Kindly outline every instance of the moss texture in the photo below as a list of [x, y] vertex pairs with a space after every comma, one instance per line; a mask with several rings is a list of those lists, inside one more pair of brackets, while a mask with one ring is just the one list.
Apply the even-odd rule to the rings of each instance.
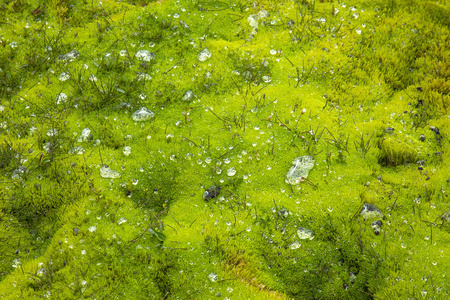
[[[448, 190], [450, 186], [450, 90], [449, 5], [444, 1], [396, 0], [308, 1], [304, 0], [210, 1], [167, 0], [157, 1], [67, 1], [7, 0], [0, 4], [0, 226], [0, 298], [113, 299], [449, 299], [450, 237]], [[316, 162], [308, 177], [295, 186], [284, 181], [295, 157], [312, 155]], [[155, 117], [144, 121], [135, 120], [133, 114], [143, 106], [152, 111]], [[382, 213], [366, 216], [361, 211], [374, 206]], [[204, 200], [203, 193], [212, 187], [220, 193]], [[147, 56], [135, 55], [141, 50], [152, 52]]]

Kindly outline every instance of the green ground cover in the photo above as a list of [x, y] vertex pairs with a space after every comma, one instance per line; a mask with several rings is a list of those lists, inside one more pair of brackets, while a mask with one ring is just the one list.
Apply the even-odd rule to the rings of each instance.
[[[303, 0], [208, 0], [116, 1], [49, 0], [46, 5], [36, 0], [3, 0], [0, 7], [0, 298], [5, 299], [390, 299], [449, 299], [450, 285], [446, 274], [450, 268], [450, 145], [450, 9], [448, 1], [392, 0], [307, 1]], [[314, 166], [300, 183], [286, 182], [286, 176], [295, 158], [307, 155], [314, 158]]]

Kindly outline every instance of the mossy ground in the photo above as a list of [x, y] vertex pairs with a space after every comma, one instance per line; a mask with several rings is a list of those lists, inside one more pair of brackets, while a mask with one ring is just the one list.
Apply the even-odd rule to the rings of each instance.
[[[396, 298], [441, 299], [450, 297], [447, 273], [450, 267], [450, 224], [444, 214], [450, 211], [450, 145], [450, 55], [449, 42], [450, 8], [445, 1], [393, 0], [359, 1], [283, 1], [267, 0], [251, 1], [51, 1], [45, 5], [33, 0], [9, 0], [0, 4], [0, 170], [2, 177], [0, 211], [0, 298], [111, 299], [392, 299]], [[284, 180], [294, 158], [303, 155], [315, 156], [316, 165], [305, 182], [290, 187]], [[370, 221], [358, 215], [364, 203], [374, 204], [385, 214], [379, 235], [375, 234]], [[142, 106], [154, 111], [155, 119], [136, 123], [131, 115]], [[219, 196], [207, 202], [202, 199], [204, 190], [214, 185], [222, 187]], [[122, 175], [113, 179], [100, 177], [100, 168], [105, 164]], [[316, 232], [313, 240], [301, 240], [297, 234], [299, 226]], [[138, 50], [149, 50], [156, 56], [150, 61], [140, 61], [135, 55]], [[92, 136], [84, 141], [79, 139], [82, 130], [89, 127]], [[198, 56], [206, 47], [212, 56], [204, 60]], [[72, 60], [63, 56], [75, 49], [80, 54]], [[182, 99], [189, 89], [195, 96], [188, 101]], [[258, 22], [257, 30], [250, 25], [249, 16]], [[132, 149], [128, 156], [122, 151], [126, 145]]]

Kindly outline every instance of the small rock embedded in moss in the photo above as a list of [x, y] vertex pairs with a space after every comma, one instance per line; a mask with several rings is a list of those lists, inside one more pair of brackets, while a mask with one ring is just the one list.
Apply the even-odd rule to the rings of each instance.
[[426, 162], [424, 161], [426, 160], [421, 160], [417, 161], [417, 164], [420, 166], [424, 166]]
[[421, 134], [419, 138], [419, 140], [423, 142], [423, 140], [424, 142], [426, 138], [425, 135]]
[[379, 217], [384, 218], [384, 216], [380, 209], [374, 205], [373, 204], [365, 203], [362, 208], [360, 214], [364, 219], [368, 219], [375, 218]]
[[371, 227], [373, 228], [375, 235], [378, 235], [380, 232], [382, 224], [383, 224], [381, 220], [376, 220], [378, 221], [374, 221], [371, 223]]
[[435, 133], [435, 134], [440, 135], [440, 132], [438, 127], [433, 126], [429, 126], [429, 129]]
[[309, 173], [310, 170], [314, 167], [315, 159], [311, 156], [300, 156], [295, 159], [292, 163], [293, 165], [287, 173], [286, 176], [287, 177], [286, 182], [290, 184], [297, 184], [303, 181], [308, 177]]
[[387, 127], [385, 130], [385, 134], [386, 133], [392, 134], [395, 130], [395, 129], [391, 127]]
[[303, 240], [307, 239], [311, 240], [315, 238], [314, 237], [315, 235], [313, 231], [302, 227], [299, 227], [297, 231], [297, 234], [299, 238]]
[[203, 198], [205, 201], [209, 201], [209, 200], [214, 198], [219, 195], [220, 191], [220, 187], [216, 186], [213, 186], [209, 188], [203, 193]]
[[132, 118], [135, 121], [145, 121], [154, 118], [155, 114], [151, 111], [148, 109], [144, 107], [141, 107], [140, 109], [133, 113]]

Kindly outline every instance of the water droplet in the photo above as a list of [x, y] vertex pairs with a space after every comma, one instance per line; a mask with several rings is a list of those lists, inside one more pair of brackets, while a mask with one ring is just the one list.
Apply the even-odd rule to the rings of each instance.
[[314, 239], [315, 234], [314, 233], [313, 231], [302, 227], [299, 227], [298, 231], [297, 229], [297, 234], [299, 238], [303, 240], [307, 239], [310, 240]]
[[88, 141], [92, 139], [91, 130], [88, 128], [84, 128], [81, 133], [80, 137], [76, 140], [79, 142], [83, 142]]
[[123, 149], [123, 153], [125, 156], [129, 156], [131, 153], [131, 147], [129, 146], [125, 146]]
[[75, 154], [82, 155], [85, 151], [85, 149], [83, 147], [79, 146], [73, 148], [68, 152], [71, 154]]
[[300, 248], [301, 246], [301, 244], [296, 241], [294, 242], [291, 244], [290, 244], [289, 248], [294, 250]]
[[59, 80], [61, 81], [65, 81], [69, 79], [70, 78], [70, 74], [66, 72], [62, 72], [59, 76]]
[[116, 171], [110, 169], [108, 166], [105, 165], [100, 168], [100, 176], [104, 178], [116, 178], [120, 177], [120, 173]]
[[185, 92], [182, 98], [182, 100], [187, 102], [192, 100], [197, 96], [190, 90], [189, 90]]
[[292, 164], [294, 164], [293, 165], [287, 173], [286, 176], [286, 182], [290, 184], [297, 184], [303, 181], [304, 181], [304, 179], [308, 177], [309, 173], [309, 172], [314, 166], [315, 159], [311, 156], [301, 156], [294, 159], [294, 160]]
[[118, 225], [120, 225], [128, 221], [127, 220], [127, 219], [122, 217], [122, 219], [121, 217], [118, 221]]
[[56, 136], [58, 134], [58, 130], [56, 129], [50, 129], [49, 131], [48, 129], [47, 136], [51, 137], [54, 136]]
[[56, 98], [56, 104], [60, 104], [67, 101], [68, 97], [65, 93], [60, 93]]
[[198, 56], [198, 60], [202, 62], [203, 62], [210, 58], [211, 56], [211, 55], [210, 51], [206, 48], [200, 52]]
[[141, 61], [148, 62], [149, 62], [155, 58], [155, 54], [147, 50], [139, 50], [135, 55], [136, 58]]
[[133, 113], [132, 118], [135, 121], [145, 121], [151, 119], [155, 117], [155, 114], [151, 111], [148, 109], [144, 107], [141, 107], [140, 109]]
[[79, 52], [77, 50], [73, 50], [68, 53], [61, 55], [60, 55], [56, 58], [60, 61], [72, 61], [79, 57]]
[[152, 78], [149, 74], [145, 73], [141, 73], [137, 76], [136, 80], [137, 78], [137, 81], [147, 80], [147, 81], [152, 79]]
[[231, 169], [230, 167], [227, 171], [227, 175], [230, 176], [234, 176], [236, 173], [236, 169], [232, 167]]
[[208, 277], [212, 282], [216, 282], [218, 279], [218, 275], [215, 273], [210, 273], [208, 276]]
[[97, 230], [96, 226], [91, 226], [88, 228], [89, 232], [95, 232]]
[[263, 76], [262, 79], [265, 83], [270, 83], [271, 81], [271, 80], [270, 76]]

